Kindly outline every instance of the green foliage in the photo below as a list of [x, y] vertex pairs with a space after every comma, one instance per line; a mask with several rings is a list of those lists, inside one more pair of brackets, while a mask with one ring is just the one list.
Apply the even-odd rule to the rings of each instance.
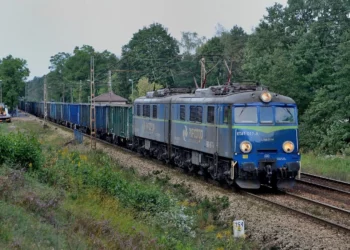
[[130, 95], [130, 98], [132, 101], [139, 97], [144, 96], [148, 93], [147, 92], [155, 90], [161, 89], [164, 87], [160, 84], [156, 83], [150, 83], [148, 79], [146, 77], [142, 77], [138, 82], [134, 91], [133, 95], [134, 96]]
[[304, 153], [302, 156], [302, 171], [313, 174], [320, 175], [344, 181], [350, 182], [350, 167], [349, 169], [350, 162], [349, 153], [350, 151], [348, 147], [342, 152], [347, 156], [343, 156], [337, 155], [338, 156], [326, 155], [328, 156], [317, 154], [312, 152], [308, 153]]
[[21, 59], [19, 58], [15, 58], [10, 55], [0, 60], [0, 77], [2, 88], [2, 94], [3, 102], [8, 105], [11, 109], [15, 108], [18, 103], [19, 96], [24, 93], [25, 80], [28, 75], [29, 77], [29, 70], [26, 64], [26, 60]]
[[[72, 97], [73, 102], [78, 102], [80, 97], [82, 102], [88, 102], [88, 97], [90, 94], [90, 84], [88, 81], [90, 77], [90, 64], [91, 56], [94, 56], [95, 68], [96, 94], [101, 94], [107, 92], [108, 72], [110, 70], [114, 70], [119, 59], [112, 53], [106, 50], [101, 52], [96, 51], [92, 46], [84, 45], [81, 47], [75, 47], [73, 53], [60, 52], [50, 58], [50, 71], [47, 75], [48, 95], [48, 99], [51, 101], [59, 101], [70, 102]], [[38, 77], [28, 82], [28, 100], [41, 101], [43, 100], [43, 87], [44, 77]], [[71, 98], [71, 92], [73, 95]]]
[[69, 152], [67, 150], [63, 150], [58, 157], [55, 165], [49, 169], [46, 168], [39, 172], [39, 176], [42, 181], [65, 188], [69, 188], [71, 190], [78, 190], [82, 188], [98, 188], [110, 195], [116, 196], [124, 205], [140, 211], [146, 211], [151, 213], [155, 213], [166, 209], [171, 205], [169, 198], [155, 187], [152, 187], [135, 180], [131, 182], [127, 181], [124, 173], [113, 170], [110, 159], [105, 155], [98, 153], [94, 156], [94, 160], [90, 162], [85, 161], [85, 156], [81, 157], [78, 152], [67, 153]]
[[40, 144], [35, 136], [22, 133], [10, 133], [8, 134], [0, 134], [0, 164], [5, 162], [23, 167], [34, 170], [40, 168], [42, 162], [41, 159], [42, 155], [41, 154], [41, 149]]
[[244, 69], [250, 78], [257, 80], [269, 86], [272, 91], [292, 97], [298, 105], [301, 119], [300, 142], [304, 149], [319, 150], [328, 153], [340, 152], [347, 147], [350, 141], [350, 133], [348, 103], [349, 90], [348, 86], [349, 74], [348, 64], [349, 60], [349, 32], [350, 24], [348, 16], [349, 3], [340, 0], [312, 1], [289, 1], [286, 7], [276, 4], [268, 9], [268, 14], [263, 19], [248, 40], [245, 50]]
[[[169, 35], [167, 29], [160, 24], [156, 23], [142, 29], [135, 33], [129, 43], [123, 46], [122, 51], [122, 59], [119, 65], [119, 69], [126, 71], [120, 73], [118, 76], [118, 92], [120, 92], [122, 96], [129, 96], [131, 92], [131, 85], [128, 79], [133, 79], [135, 82], [139, 79], [143, 77], [149, 78], [151, 82], [161, 82], [166, 84], [164, 85], [174, 86], [173, 82], [171, 70], [175, 64], [179, 61], [178, 57], [179, 49], [178, 42], [173, 37]], [[130, 71], [139, 71], [137, 72], [127, 72]]]

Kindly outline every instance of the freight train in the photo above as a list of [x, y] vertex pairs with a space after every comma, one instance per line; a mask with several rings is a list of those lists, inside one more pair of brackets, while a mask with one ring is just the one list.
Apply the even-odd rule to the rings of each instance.
[[[130, 148], [142, 154], [152, 156], [158, 159], [175, 165], [188, 171], [230, 184], [235, 184], [244, 189], [258, 189], [263, 185], [279, 188], [292, 186], [300, 170], [300, 156], [298, 142], [298, 125], [297, 106], [291, 98], [271, 92], [266, 88], [259, 85], [239, 84], [233, 84], [193, 90], [189, 89], [165, 89], [148, 92], [146, 96], [137, 98], [132, 105], [96, 105], [97, 136], [107, 141]], [[48, 119], [65, 126], [80, 130], [86, 134], [90, 134], [90, 104], [61, 103], [47, 102]], [[36, 116], [43, 117], [44, 104], [35, 102], [20, 102], [20, 108]]]

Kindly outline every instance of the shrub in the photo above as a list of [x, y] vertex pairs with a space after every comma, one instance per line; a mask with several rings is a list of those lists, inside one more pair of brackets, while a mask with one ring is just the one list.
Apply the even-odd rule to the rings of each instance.
[[29, 135], [21, 133], [12, 133], [8, 134], [0, 134], [0, 164], [7, 162], [11, 164], [18, 165], [22, 167], [33, 169], [38, 169], [41, 165], [41, 148], [40, 144], [37, 139], [34, 135]]
[[38, 174], [41, 181], [51, 184], [60, 186], [65, 189], [76, 190], [87, 188], [99, 188], [108, 194], [116, 196], [125, 206], [131, 207], [139, 211], [143, 211], [151, 213], [155, 213], [166, 210], [171, 204], [170, 198], [158, 188], [144, 181], [138, 180], [136, 176], [130, 181], [131, 173], [125, 173], [120, 171], [116, 171], [110, 159], [105, 154], [99, 153], [94, 154], [86, 160], [77, 152], [70, 152], [64, 149], [59, 154], [54, 166], [47, 168], [42, 168]]

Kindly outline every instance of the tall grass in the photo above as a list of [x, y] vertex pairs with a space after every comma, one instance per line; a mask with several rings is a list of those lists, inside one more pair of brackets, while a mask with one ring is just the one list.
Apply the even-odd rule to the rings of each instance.
[[345, 181], [350, 182], [350, 157], [344, 156], [330, 156], [318, 155], [311, 153], [304, 153], [301, 160], [302, 166], [302, 171], [304, 172], [311, 173], [328, 177]]

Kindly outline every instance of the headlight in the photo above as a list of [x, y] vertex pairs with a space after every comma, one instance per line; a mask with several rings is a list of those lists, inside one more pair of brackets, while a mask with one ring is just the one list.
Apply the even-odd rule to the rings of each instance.
[[260, 96], [261, 101], [266, 103], [271, 101], [272, 97], [272, 95], [268, 92], [263, 92]]
[[252, 148], [252, 144], [248, 141], [245, 141], [241, 142], [240, 146], [240, 150], [244, 153], [248, 153], [251, 152]]
[[286, 153], [290, 153], [294, 151], [294, 143], [290, 141], [287, 141], [283, 143], [283, 149]]

